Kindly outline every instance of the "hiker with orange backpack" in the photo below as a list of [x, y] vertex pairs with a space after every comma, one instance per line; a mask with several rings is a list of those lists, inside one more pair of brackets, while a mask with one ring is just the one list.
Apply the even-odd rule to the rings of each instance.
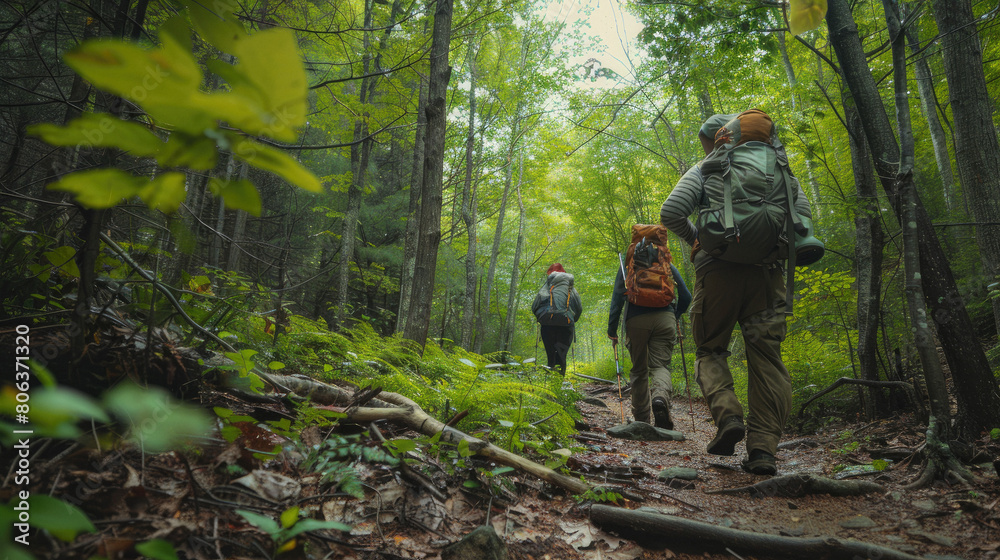
[[565, 376], [567, 364], [566, 358], [575, 336], [575, 325], [582, 313], [582, 304], [580, 296], [574, 286], [574, 276], [566, 272], [561, 263], [554, 263], [549, 267], [545, 280], [532, 304], [532, 311], [540, 325], [540, 333], [546, 353], [548, 367], [561, 372]]
[[669, 233], [664, 226], [655, 225], [633, 225], [632, 230], [632, 242], [616, 275], [609, 316], [607, 334], [616, 348], [618, 341], [618, 327], [624, 306], [626, 344], [632, 363], [630, 374], [632, 415], [636, 421], [651, 423], [660, 428], [673, 429], [669, 408], [672, 391], [672, 384], [670, 368], [673, 349], [677, 336], [677, 318], [685, 312], [692, 298], [678, 271], [672, 264], [667, 242]]
[[[775, 452], [791, 407], [791, 383], [789, 373], [782, 361], [780, 347], [786, 333], [786, 315], [791, 313], [794, 267], [819, 260], [823, 252], [822, 244], [811, 236], [811, 212], [808, 200], [789, 168], [787, 156], [768, 114], [753, 108], [738, 115], [713, 115], [702, 125], [699, 136], [707, 158], [686, 172], [661, 207], [661, 222], [692, 247], [691, 259], [695, 266], [695, 292], [691, 313], [692, 333], [696, 348], [695, 376], [708, 403], [718, 433], [706, 447], [709, 454], [735, 455], [735, 446], [746, 437], [747, 457], [741, 462], [745, 471], [763, 475], [777, 474]], [[734, 325], [740, 324], [747, 359], [749, 417], [744, 425], [744, 411], [734, 391], [733, 377], [727, 362]], [[697, 225], [688, 219], [697, 211]]]

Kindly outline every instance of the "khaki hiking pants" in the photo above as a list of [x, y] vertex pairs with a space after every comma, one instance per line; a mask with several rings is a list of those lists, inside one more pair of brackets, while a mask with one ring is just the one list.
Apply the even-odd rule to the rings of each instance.
[[781, 268], [739, 264], [714, 259], [697, 270], [693, 300], [691, 308], [693, 337], [696, 347], [695, 376], [706, 398], [716, 425], [729, 416], [746, 416], [734, 391], [733, 378], [727, 362], [729, 347], [734, 327], [738, 322], [744, 339], [748, 374], [748, 402], [749, 406], [747, 450], [759, 449], [774, 454], [791, 408], [791, 384], [789, 374], [782, 361], [780, 346], [786, 335], [784, 310], [785, 298], [785, 282]]
[[630, 317], [625, 324], [632, 367], [630, 372], [632, 413], [635, 420], [651, 423], [651, 398], [662, 397], [669, 403], [672, 391], [672, 384], [670, 366], [672, 353], [677, 334], [676, 319], [673, 310], [647, 313]]

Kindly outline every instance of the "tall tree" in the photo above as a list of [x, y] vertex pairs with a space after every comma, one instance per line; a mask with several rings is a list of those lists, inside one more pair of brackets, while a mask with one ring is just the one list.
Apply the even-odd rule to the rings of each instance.
[[435, 273], [441, 233], [442, 188], [447, 114], [447, 88], [450, 77], [449, 55], [453, 9], [453, 0], [438, 0], [435, 12], [430, 55], [431, 59], [428, 89], [426, 149], [418, 231], [418, 252], [415, 263], [410, 310], [403, 335], [423, 347], [426, 341], [435, 286]]
[[[974, 332], [972, 322], [957, 288], [951, 269], [930, 218], [915, 195], [915, 218], [919, 235], [921, 282], [926, 302], [936, 323], [936, 329], [952, 374], [960, 407], [959, 417], [963, 434], [974, 437], [981, 431], [1000, 424], [1000, 393], [983, 349], [976, 339], [967, 334]], [[896, 196], [895, 178], [900, 154], [899, 146], [892, 132], [893, 128], [883, 105], [863, 50], [860, 37], [847, 0], [830, 0], [828, 4], [827, 21], [830, 39], [842, 68], [844, 78], [856, 103], [870, 148], [876, 172], [886, 193], [892, 197]], [[897, 221], [899, 207], [895, 206]]]
[[[955, 131], [956, 161], [963, 189], [974, 218], [979, 223], [975, 230], [982, 261], [988, 274], [995, 280], [1000, 276], [1000, 225], [996, 224], [1000, 211], [1000, 144], [993, 121], [994, 104], [990, 97], [985, 77], [982, 49], [970, 0], [933, 0], [934, 15], [938, 25]], [[1000, 299], [992, 299], [995, 322], [1000, 333]]]

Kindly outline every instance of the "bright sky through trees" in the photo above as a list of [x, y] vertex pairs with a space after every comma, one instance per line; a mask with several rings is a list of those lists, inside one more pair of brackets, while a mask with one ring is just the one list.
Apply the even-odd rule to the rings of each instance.
[[638, 62], [639, 51], [636, 38], [643, 25], [617, 0], [564, 0], [549, 2], [544, 15], [546, 20], [563, 23], [568, 27], [582, 28], [584, 32], [599, 40], [601, 51], [570, 57], [570, 65], [575, 66], [584, 64], [591, 58], [597, 59], [602, 67], [613, 71], [623, 77], [628, 78], [632, 74], [631, 67]]

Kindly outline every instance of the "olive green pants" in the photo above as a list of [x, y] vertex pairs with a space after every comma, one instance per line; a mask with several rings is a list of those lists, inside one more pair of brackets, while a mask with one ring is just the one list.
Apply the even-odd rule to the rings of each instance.
[[785, 283], [781, 268], [739, 264], [716, 260], [705, 264], [697, 270], [693, 301], [691, 305], [693, 338], [696, 346], [695, 376], [706, 398], [716, 425], [729, 416], [745, 417], [744, 412], [734, 390], [733, 378], [727, 362], [734, 325], [739, 324], [744, 339], [748, 374], [748, 402], [749, 406], [747, 450], [759, 449], [774, 454], [791, 408], [791, 384], [789, 374], [782, 361], [780, 346], [785, 337]]
[[630, 372], [632, 413], [635, 421], [651, 423], [651, 398], [662, 397], [669, 403], [672, 391], [672, 384], [670, 368], [672, 353], [677, 334], [676, 318], [672, 309], [659, 312], [654, 312], [633, 316], [627, 320], [625, 326], [632, 367]]

